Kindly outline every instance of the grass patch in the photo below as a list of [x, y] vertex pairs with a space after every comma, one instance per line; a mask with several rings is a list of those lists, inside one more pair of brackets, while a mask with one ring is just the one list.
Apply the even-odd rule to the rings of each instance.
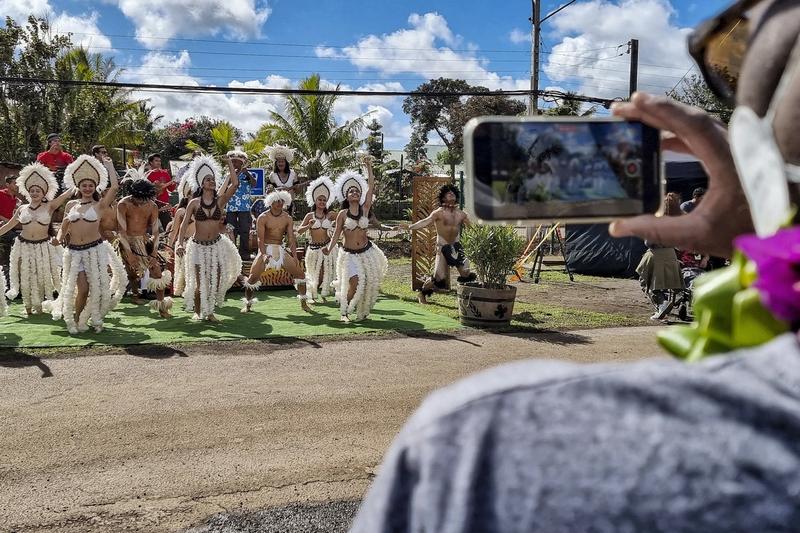
[[[549, 329], [558, 330], [631, 326], [641, 325], [642, 319], [618, 313], [606, 313], [568, 307], [552, 304], [523, 302], [519, 300], [515, 303], [511, 329], [516, 331], [545, 330]], [[391, 268], [381, 287], [382, 294], [405, 301], [413, 302], [417, 301], [417, 293], [411, 289], [410, 274], [393, 272]], [[458, 305], [455, 291], [444, 293], [436, 293], [428, 299], [429, 303], [426, 309], [432, 313], [458, 320]], [[548, 281], [570, 281], [565, 273], [551, 272], [548, 276]], [[401, 266], [405, 265], [399, 259], [391, 265]], [[590, 275], [583, 278], [592, 278]]]

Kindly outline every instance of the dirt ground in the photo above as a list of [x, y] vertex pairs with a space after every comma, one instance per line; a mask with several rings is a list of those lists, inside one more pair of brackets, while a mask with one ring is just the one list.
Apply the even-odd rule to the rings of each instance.
[[[573, 363], [624, 362], [660, 354], [654, 340], [657, 328], [614, 328], [529, 335], [469, 332], [341, 341], [309, 340], [286, 345], [263, 342], [203, 344], [106, 349], [53, 358], [16, 353], [0, 355], [0, 451], [0, 529], [22, 532], [175, 531], [205, 523], [212, 516], [239, 510], [257, 510], [317, 502], [357, 501], [363, 496], [390, 441], [423, 398], [433, 390], [481, 369], [524, 358], [553, 358]], [[313, 531], [300, 523], [311, 519], [298, 512], [298, 524], [282, 531]], [[354, 508], [346, 505], [337, 523], [344, 524]]]

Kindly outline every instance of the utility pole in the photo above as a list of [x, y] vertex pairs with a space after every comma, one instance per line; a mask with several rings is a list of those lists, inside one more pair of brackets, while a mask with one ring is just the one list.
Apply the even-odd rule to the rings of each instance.
[[629, 43], [629, 50], [631, 58], [630, 61], [630, 72], [629, 95], [630, 97], [638, 90], [638, 66], [639, 44], [638, 39], [632, 39]]
[[532, 6], [532, 16], [530, 20], [532, 24], [531, 34], [532, 44], [531, 68], [530, 91], [528, 113], [530, 115], [538, 115], [538, 95], [539, 73], [539, 50], [541, 22], [540, 17], [540, 0], [531, 0]]

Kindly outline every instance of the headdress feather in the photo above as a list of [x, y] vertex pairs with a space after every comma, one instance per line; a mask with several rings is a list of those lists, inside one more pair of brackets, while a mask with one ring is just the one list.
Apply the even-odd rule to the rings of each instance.
[[315, 204], [316, 198], [324, 194], [329, 208], [332, 203], [333, 199], [334, 184], [330, 178], [326, 176], [322, 176], [312, 181], [307, 187], [306, 192], [306, 202], [309, 207], [314, 208]]
[[51, 201], [55, 198], [58, 188], [58, 184], [55, 175], [45, 166], [37, 162], [35, 162], [24, 167], [20, 172], [17, 181], [20, 192], [29, 202], [31, 201], [30, 190], [31, 186], [37, 186], [41, 188], [47, 201]]
[[216, 189], [219, 189], [224, 181], [222, 169], [218, 162], [213, 157], [206, 155], [202, 155], [194, 158], [188, 171], [186, 172], [192, 192], [196, 191], [201, 187], [203, 179], [210, 174], [214, 177]]
[[78, 157], [75, 161], [66, 167], [64, 174], [64, 185], [68, 188], [77, 187], [82, 181], [89, 180], [93, 181], [96, 186], [96, 190], [99, 194], [108, 187], [109, 183], [108, 171], [102, 163], [94, 157], [89, 155], [83, 154]]
[[345, 202], [346, 198], [347, 190], [355, 186], [358, 189], [360, 196], [359, 204], [363, 206], [367, 199], [368, 183], [366, 179], [355, 171], [346, 171], [338, 176], [335, 183], [335, 198], [340, 202]]

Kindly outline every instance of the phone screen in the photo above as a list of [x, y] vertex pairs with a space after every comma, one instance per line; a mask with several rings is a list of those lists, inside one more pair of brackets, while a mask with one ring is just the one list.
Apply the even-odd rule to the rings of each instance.
[[471, 149], [472, 193], [473, 210], [478, 217], [487, 220], [558, 219], [604, 219], [654, 212], [660, 203], [659, 132], [638, 122], [606, 121], [550, 121], [522, 119], [499, 121], [485, 119], [478, 122], [467, 141]]

